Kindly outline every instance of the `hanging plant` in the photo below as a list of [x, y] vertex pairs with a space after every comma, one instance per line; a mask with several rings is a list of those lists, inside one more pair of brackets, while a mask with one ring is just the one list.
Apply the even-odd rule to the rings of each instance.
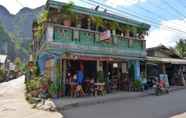
[[133, 26], [132, 26], [130, 30], [134, 38], [136, 36], [137, 32], [137, 28]]
[[129, 37], [130, 27], [129, 25], [123, 24], [120, 26], [120, 30], [124, 33], [125, 37]]
[[109, 22], [110, 29], [113, 30], [117, 30], [115, 29], [119, 28], [119, 24], [117, 22], [113, 21]]
[[97, 16], [90, 16], [91, 21], [96, 25], [96, 30], [100, 29], [98, 28], [101, 27], [102, 27], [104, 23], [102, 18]]

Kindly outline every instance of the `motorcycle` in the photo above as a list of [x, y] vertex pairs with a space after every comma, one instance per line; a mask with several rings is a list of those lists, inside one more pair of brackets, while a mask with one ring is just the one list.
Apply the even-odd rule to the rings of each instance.
[[164, 94], [168, 94], [169, 92], [168, 88], [166, 87], [164, 82], [162, 81], [164, 80], [157, 80], [155, 87], [155, 95], [159, 96], [160, 95]]

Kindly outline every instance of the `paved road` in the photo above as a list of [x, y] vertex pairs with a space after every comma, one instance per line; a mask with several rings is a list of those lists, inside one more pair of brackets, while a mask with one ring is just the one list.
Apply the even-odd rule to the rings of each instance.
[[[152, 96], [141, 98], [120, 101], [102, 104], [98, 104], [93, 106], [82, 107], [70, 109], [63, 112], [65, 118], [170, 118], [170, 117], [181, 113], [186, 112], [186, 90], [181, 90], [179, 91], [173, 92], [168, 95], [158, 96]], [[184, 114], [179, 117], [181, 118], [186, 118], [186, 114]], [[178, 117], [173, 117], [176, 118], [180, 118]]]
[[25, 96], [24, 95], [25, 91], [24, 80], [24, 76], [21, 76], [20, 78], [6, 82], [0, 84], [0, 118], [62, 118], [62, 116], [60, 113], [54, 112], [49, 112], [40, 110], [32, 109], [31, 105], [25, 100]]

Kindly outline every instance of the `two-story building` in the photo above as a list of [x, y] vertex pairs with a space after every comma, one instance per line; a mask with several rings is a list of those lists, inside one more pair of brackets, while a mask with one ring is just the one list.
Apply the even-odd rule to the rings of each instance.
[[123, 78], [124, 79], [133, 80], [140, 80], [142, 71], [146, 71], [142, 64], [146, 55], [146, 41], [144, 40], [144, 36], [147, 35], [150, 26], [147, 24], [123, 17], [113, 14], [107, 11], [99, 11], [98, 7], [95, 9], [91, 9], [87, 8], [64, 3], [51, 0], [48, 0], [46, 5], [47, 15], [47, 19], [44, 26], [44, 30], [41, 39], [38, 39], [37, 32], [38, 34], [38, 23], [36, 22], [33, 23], [33, 53], [37, 58], [38, 65], [40, 70], [41, 74], [46, 74], [53, 80], [58, 77], [60, 77], [64, 85], [65, 81], [69, 73], [74, 74], [83, 64], [85, 77], [87, 79], [93, 78], [97, 81], [103, 81], [108, 75], [110, 79], [114, 80], [116, 87], [119, 88], [120, 84], [119, 80]]

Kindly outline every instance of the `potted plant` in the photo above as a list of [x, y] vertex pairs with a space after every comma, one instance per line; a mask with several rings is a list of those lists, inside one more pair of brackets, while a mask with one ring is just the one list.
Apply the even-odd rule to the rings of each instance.
[[102, 27], [104, 23], [102, 18], [97, 16], [91, 16], [90, 18], [93, 23], [94, 23], [96, 27], [96, 31], [98, 31], [99, 27]]
[[136, 37], [137, 32], [137, 28], [133, 26], [132, 26], [130, 30], [132, 34], [132, 37]]
[[71, 26], [72, 21], [71, 21], [74, 17], [74, 13], [72, 9], [74, 5], [73, 2], [70, 2], [70, 3], [63, 5], [62, 9], [61, 10], [62, 14], [63, 12], [63, 24], [66, 26]]
[[147, 33], [145, 29], [143, 28], [138, 28], [138, 31], [137, 31], [139, 34], [139, 39], [144, 39], [144, 36], [148, 34]]
[[128, 25], [122, 25], [121, 28], [122, 32], [123, 32], [125, 37], [129, 38], [130, 34], [129, 31], [130, 33], [130, 26]]
[[133, 80], [133, 87], [135, 91], [140, 91], [142, 88], [142, 84], [140, 80]]
[[49, 86], [49, 90], [48, 90], [51, 97], [56, 98], [57, 98], [57, 89], [58, 89], [55, 83], [53, 83]]
[[116, 35], [116, 29], [119, 28], [119, 24], [117, 22], [111, 21], [110, 23], [109, 21], [109, 26], [112, 31], [112, 35]]

